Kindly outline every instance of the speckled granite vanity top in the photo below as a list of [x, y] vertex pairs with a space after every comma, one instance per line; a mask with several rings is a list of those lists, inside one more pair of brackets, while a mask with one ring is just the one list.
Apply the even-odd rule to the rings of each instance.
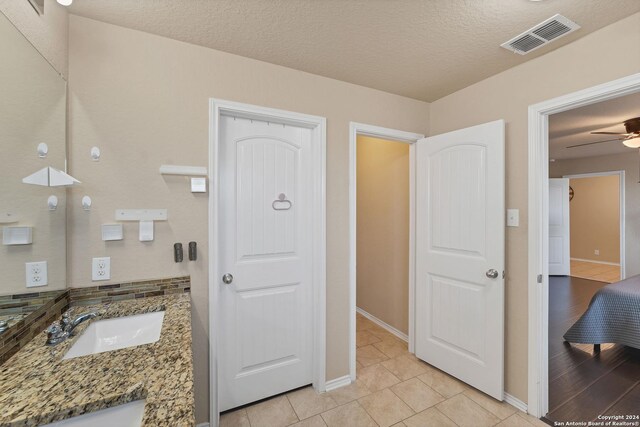
[[0, 367], [0, 426], [35, 426], [141, 399], [147, 399], [142, 426], [194, 426], [194, 409], [191, 330], [190, 294], [179, 294], [115, 302], [107, 306], [100, 305], [74, 308], [74, 315], [86, 312], [106, 309], [105, 314], [95, 320], [166, 310], [160, 338], [156, 343], [64, 360], [62, 358], [91, 321], [77, 327], [77, 336], [54, 347], [45, 347], [46, 335], [40, 334]]

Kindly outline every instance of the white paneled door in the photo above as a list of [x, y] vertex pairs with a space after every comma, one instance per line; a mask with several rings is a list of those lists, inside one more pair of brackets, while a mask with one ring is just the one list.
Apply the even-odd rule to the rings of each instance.
[[416, 143], [416, 311], [415, 342], [416, 356], [499, 400], [503, 400], [504, 307], [505, 206], [504, 121], [493, 122], [423, 139]]
[[313, 308], [312, 303], [312, 258], [313, 198], [311, 154], [312, 130], [304, 128], [222, 115], [220, 119], [220, 244], [219, 263], [222, 274], [219, 301], [219, 410], [223, 411], [312, 383]]
[[549, 275], [555, 275], [566, 276], [570, 275], [570, 205], [569, 178], [556, 178], [554, 179], [549, 179]]

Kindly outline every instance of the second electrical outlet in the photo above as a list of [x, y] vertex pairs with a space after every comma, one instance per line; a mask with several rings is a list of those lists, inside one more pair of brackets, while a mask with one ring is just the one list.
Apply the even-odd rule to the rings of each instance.
[[110, 280], [110, 257], [102, 257], [98, 258], [92, 258], [92, 281], [101, 281]]

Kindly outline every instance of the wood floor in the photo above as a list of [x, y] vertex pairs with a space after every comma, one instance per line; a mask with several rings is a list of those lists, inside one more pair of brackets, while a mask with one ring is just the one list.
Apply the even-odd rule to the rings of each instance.
[[[549, 413], [545, 418], [551, 422], [582, 421], [586, 422], [596, 420], [599, 415], [623, 415], [640, 416], [640, 350], [619, 345], [603, 344], [600, 353], [594, 353], [592, 345], [572, 344], [565, 343], [562, 336], [579, 317], [583, 314], [595, 292], [607, 283], [572, 277], [550, 277], [549, 289]], [[638, 422], [637, 418], [631, 422]]]
[[603, 264], [585, 261], [570, 260], [571, 276], [586, 279], [602, 282], [612, 283], [620, 281], [620, 265], [613, 265]]

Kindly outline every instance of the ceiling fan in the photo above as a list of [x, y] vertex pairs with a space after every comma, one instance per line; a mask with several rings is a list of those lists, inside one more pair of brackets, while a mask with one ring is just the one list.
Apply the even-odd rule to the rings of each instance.
[[640, 117], [625, 120], [623, 123], [625, 127], [626, 133], [610, 132], [591, 132], [591, 134], [598, 135], [618, 135], [618, 138], [598, 141], [574, 145], [567, 147], [568, 148], [573, 148], [598, 144], [617, 141], [621, 141], [626, 146], [632, 148], [640, 148]]

